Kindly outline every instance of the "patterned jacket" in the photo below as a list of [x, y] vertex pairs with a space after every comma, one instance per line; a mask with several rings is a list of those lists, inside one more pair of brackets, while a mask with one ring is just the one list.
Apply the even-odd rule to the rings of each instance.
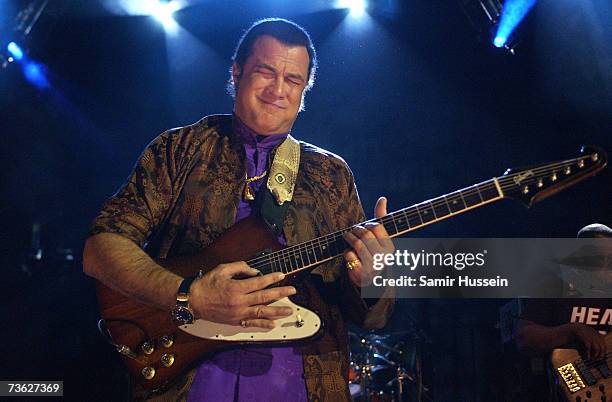
[[[132, 240], [154, 257], [162, 258], [200, 251], [233, 224], [245, 181], [244, 151], [240, 138], [233, 129], [231, 115], [211, 115], [192, 125], [165, 132], [152, 141], [139, 158], [129, 179], [114, 196], [107, 200], [91, 228], [91, 235], [104, 232], [119, 234]], [[360, 297], [359, 291], [350, 283], [341, 257], [315, 268], [296, 285], [298, 292], [291, 300], [319, 313], [324, 323], [321, 336], [301, 346], [308, 397], [310, 401], [350, 401], [348, 386], [348, 321], [369, 329], [382, 327], [391, 313], [393, 300], [384, 298], [369, 304]], [[288, 245], [294, 245], [348, 227], [364, 220], [364, 215], [350, 169], [341, 157], [301, 141], [301, 158], [294, 196], [285, 220], [284, 233]], [[193, 370], [167, 392], [153, 400], [167, 401], [184, 400], [195, 374]]]

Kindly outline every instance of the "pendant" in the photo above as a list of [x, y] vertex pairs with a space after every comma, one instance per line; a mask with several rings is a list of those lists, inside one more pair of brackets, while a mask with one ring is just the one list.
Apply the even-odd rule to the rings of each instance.
[[248, 201], [252, 201], [256, 199], [255, 198], [253, 191], [248, 183], [245, 184], [244, 195], [244, 199]]

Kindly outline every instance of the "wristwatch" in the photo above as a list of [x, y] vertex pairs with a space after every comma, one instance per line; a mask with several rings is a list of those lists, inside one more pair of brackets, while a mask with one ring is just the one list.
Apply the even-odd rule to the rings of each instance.
[[171, 309], [171, 316], [174, 322], [178, 325], [192, 324], [194, 320], [194, 313], [189, 303], [189, 289], [194, 280], [201, 276], [197, 275], [196, 276], [186, 277], [181, 283], [177, 292], [176, 305], [172, 311]]

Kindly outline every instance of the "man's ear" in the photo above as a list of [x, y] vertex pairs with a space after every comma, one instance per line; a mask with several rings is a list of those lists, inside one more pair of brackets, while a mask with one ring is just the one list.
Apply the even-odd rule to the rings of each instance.
[[236, 89], [237, 89], [241, 75], [242, 72], [240, 66], [235, 61], [232, 65], [232, 77], [235, 90]]

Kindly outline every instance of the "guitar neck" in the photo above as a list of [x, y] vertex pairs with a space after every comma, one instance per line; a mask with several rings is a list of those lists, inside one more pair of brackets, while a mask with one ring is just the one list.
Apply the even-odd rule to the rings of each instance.
[[[395, 237], [441, 220], [500, 199], [504, 197], [498, 178], [494, 178], [453, 192], [388, 214], [380, 218], [371, 219], [360, 224], [377, 222], [383, 224], [390, 237]], [[281, 272], [289, 274], [320, 264], [342, 255], [349, 246], [344, 239], [344, 234], [353, 228], [347, 228], [315, 239], [274, 252], [257, 257], [246, 262], [252, 267], [259, 269], [262, 273]]]
[[[606, 166], [607, 160], [605, 152], [599, 148], [583, 148], [583, 154], [579, 157], [536, 166], [516, 172], [509, 170], [503, 175], [388, 214], [380, 218], [371, 219], [360, 224], [375, 222], [383, 224], [390, 237], [394, 237], [461, 213], [507, 197], [517, 198], [530, 206], [535, 202], [553, 194], [585, 178], [595, 174]], [[257, 257], [246, 262], [263, 273], [281, 272], [289, 274], [314, 266], [342, 255], [349, 246], [344, 239], [344, 234], [353, 228], [346, 228], [318, 238]]]

